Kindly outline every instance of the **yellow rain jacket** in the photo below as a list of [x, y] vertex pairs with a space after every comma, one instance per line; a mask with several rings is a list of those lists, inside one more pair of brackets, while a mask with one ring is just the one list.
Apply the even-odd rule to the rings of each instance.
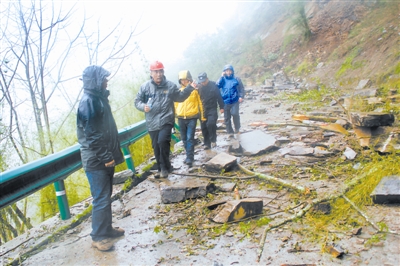
[[[193, 90], [189, 97], [183, 102], [176, 102], [174, 103], [175, 107], [175, 113], [177, 117], [178, 118], [185, 119], [200, 118], [202, 122], [203, 121], [205, 120], [204, 115], [203, 106], [201, 101], [200, 96], [197, 90]], [[179, 72], [179, 84], [181, 79], [187, 79], [191, 81], [191, 76], [189, 71], [185, 70]], [[184, 90], [185, 88], [182, 84], [180, 90]]]

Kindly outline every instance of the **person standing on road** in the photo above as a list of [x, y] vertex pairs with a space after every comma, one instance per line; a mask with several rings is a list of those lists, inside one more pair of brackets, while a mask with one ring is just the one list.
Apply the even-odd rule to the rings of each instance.
[[[234, 75], [234, 69], [232, 65], [226, 64], [223, 69], [222, 75], [216, 83], [219, 89], [224, 102], [224, 120], [226, 127], [226, 131], [232, 138], [234, 133], [239, 133], [240, 128], [241, 126], [240, 122], [239, 107], [239, 103], [243, 102], [244, 96], [244, 88], [242, 82], [240, 78]], [[235, 130], [235, 132], [232, 127], [231, 118], [233, 118], [233, 122]]]
[[203, 72], [198, 75], [199, 89], [198, 89], [203, 106], [204, 110], [205, 121], [201, 121], [201, 127], [202, 133], [204, 140], [205, 149], [208, 149], [216, 147], [217, 134], [216, 129], [217, 131], [218, 109], [217, 109], [219, 105], [220, 113], [224, 113], [224, 102], [219, 91], [219, 89], [214, 81], [209, 80], [206, 73]]
[[164, 72], [164, 67], [162, 63], [158, 61], [156, 61], [150, 64], [150, 80], [142, 84], [137, 94], [135, 101], [135, 107], [139, 110], [145, 112], [146, 125], [152, 142], [152, 146], [156, 160], [159, 172], [161, 177], [165, 178], [174, 170], [169, 159], [171, 136], [175, 121], [175, 115], [174, 102], [182, 102], [188, 98], [191, 92], [195, 89], [190, 82], [184, 90], [179, 90], [176, 84], [166, 79]]
[[[185, 148], [186, 152], [186, 158], [184, 163], [191, 167], [194, 161], [195, 135], [195, 132], [198, 118], [202, 121], [205, 120], [204, 117], [203, 106], [199, 94], [198, 90], [193, 90], [190, 95], [185, 101], [181, 102], [176, 102], [175, 107], [176, 115], [178, 119], [178, 124], [180, 128], [181, 138]], [[178, 75], [178, 81], [181, 86], [180, 90], [183, 91], [191, 82], [195, 87], [198, 85], [193, 82], [191, 74], [188, 70], [181, 70]]]
[[110, 72], [99, 66], [92, 65], [84, 69], [82, 77], [84, 94], [81, 98], [77, 112], [77, 135], [80, 148], [82, 164], [90, 185], [91, 194], [93, 198], [92, 221], [92, 228], [91, 237], [93, 241], [91, 245], [101, 251], [105, 251], [109, 250], [113, 247], [112, 238], [118, 237], [124, 235], [124, 230], [118, 227], [112, 228], [112, 213], [111, 208], [112, 182], [116, 165], [124, 162], [124, 157], [121, 151], [120, 144], [118, 138], [118, 132], [108, 99], [110, 92], [106, 89]]

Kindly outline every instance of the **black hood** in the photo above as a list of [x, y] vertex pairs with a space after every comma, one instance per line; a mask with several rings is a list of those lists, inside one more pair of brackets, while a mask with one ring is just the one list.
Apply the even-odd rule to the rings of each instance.
[[109, 76], [110, 76], [110, 72], [106, 70], [102, 67], [101, 66], [91, 65], [93, 66], [89, 66], [84, 70], [82, 75], [83, 87], [84, 90], [95, 91], [99, 93], [103, 93], [102, 90], [102, 84], [105, 79]]

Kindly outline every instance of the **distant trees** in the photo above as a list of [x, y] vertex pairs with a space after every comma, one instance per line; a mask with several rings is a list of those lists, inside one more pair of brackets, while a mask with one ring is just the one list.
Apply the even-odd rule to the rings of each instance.
[[[77, 142], [75, 134], [71, 134], [65, 139], [61, 139], [59, 133], [63, 130], [68, 130], [68, 121], [73, 124], [75, 119], [70, 119], [71, 115], [75, 111], [81, 90], [81, 84], [77, 82], [82, 70], [90, 64], [96, 64], [104, 66], [115, 74], [124, 62], [139, 48], [133, 40], [135, 28], [124, 30], [120, 24], [108, 29], [101, 28], [98, 23], [96, 27], [88, 28], [90, 21], [77, 5], [66, 7], [59, 1], [50, 2], [37, 0], [27, 1], [19, 1], [0, 2], [1, 25], [0, 30], [0, 106], [1, 110], [0, 125], [0, 145], [2, 150], [0, 158], [0, 163], [5, 169], [7, 164], [13, 167], [47, 155]], [[2, 219], [1, 223], [17, 225], [15, 217], [19, 217], [17, 208], [2, 209], [0, 215]], [[53, 192], [49, 205], [55, 206], [55, 197]]]

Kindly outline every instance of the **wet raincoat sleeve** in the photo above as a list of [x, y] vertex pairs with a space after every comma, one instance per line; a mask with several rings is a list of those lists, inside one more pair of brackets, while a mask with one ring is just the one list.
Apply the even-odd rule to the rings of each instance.
[[189, 85], [183, 90], [181, 91], [176, 85], [170, 89], [169, 94], [169, 95], [174, 102], [182, 102], [186, 100], [194, 89], [191, 85]]
[[146, 98], [145, 100], [146, 95], [144, 91], [145, 91], [145, 84], [143, 84], [140, 88], [136, 96], [135, 102], [135, 107], [140, 111], [144, 112], [144, 108], [146, 104], [147, 100]]

